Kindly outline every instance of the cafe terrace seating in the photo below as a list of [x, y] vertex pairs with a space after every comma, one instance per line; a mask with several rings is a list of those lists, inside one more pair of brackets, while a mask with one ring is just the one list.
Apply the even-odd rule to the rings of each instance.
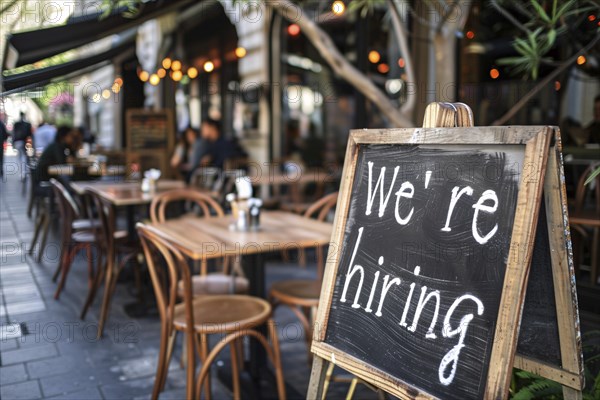
[[[271, 288], [269, 296], [274, 307], [281, 305], [287, 306], [291, 309], [301, 322], [306, 333], [306, 340], [309, 348], [312, 340], [312, 320], [315, 315], [319, 300], [321, 286], [321, 282], [324, 269], [324, 247], [316, 246], [317, 260], [317, 280], [286, 280], [274, 283]], [[325, 221], [329, 214], [336, 205], [338, 196], [338, 192], [334, 192], [321, 198], [310, 207], [303, 215], [307, 218], [314, 218], [320, 221]], [[301, 254], [300, 258], [305, 258], [304, 249], [300, 249]]]
[[[157, 195], [153, 200], [150, 207], [150, 218], [153, 223], [167, 221], [169, 206], [175, 203], [186, 210], [197, 213], [199, 211], [203, 218], [210, 218], [214, 216], [224, 217], [224, 213], [219, 204], [208, 195], [193, 189], [175, 189]], [[202, 260], [201, 265], [201, 274], [192, 276], [192, 291], [194, 296], [206, 294], [222, 294], [235, 293], [240, 294], [248, 292], [249, 283], [246, 278], [232, 274], [230, 276], [230, 259], [226, 256], [223, 260], [223, 268], [220, 273], [208, 274], [208, 267], [206, 259]], [[181, 286], [178, 286], [178, 292], [181, 297], [182, 291]]]
[[[187, 262], [181, 253], [172, 245], [153, 232], [153, 228], [139, 223], [137, 227], [150, 273], [161, 320], [161, 340], [158, 365], [153, 389], [152, 398], [156, 399], [164, 387], [176, 334], [182, 331], [185, 335], [187, 358], [187, 398], [199, 398], [204, 384], [206, 398], [211, 399], [210, 380], [210, 365], [225, 346], [229, 345], [232, 362], [233, 395], [234, 399], [240, 399], [239, 364], [244, 359], [242, 337], [247, 336], [255, 338], [265, 349], [270, 360], [274, 366], [279, 399], [285, 399], [285, 389], [281, 365], [278, 338], [271, 316], [272, 312], [270, 304], [266, 301], [257, 297], [242, 295], [221, 295], [192, 297], [192, 280]], [[226, 334], [209, 353], [207, 334]], [[271, 344], [256, 328], [267, 323], [270, 327]], [[195, 361], [197, 351], [202, 362], [202, 367], [197, 380], [195, 378]], [[183, 288], [183, 300], [178, 296], [180, 281]], [[163, 263], [156, 262], [157, 255], [161, 256]]]

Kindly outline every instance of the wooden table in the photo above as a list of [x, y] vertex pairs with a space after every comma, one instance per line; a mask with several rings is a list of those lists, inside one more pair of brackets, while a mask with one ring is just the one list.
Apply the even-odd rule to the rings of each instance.
[[79, 194], [83, 194], [87, 190], [92, 190], [99, 194], [102, 198], [112, 205], [117, 207], [124, 206], [133, 206], [149, 204], [156, 195], [168, 190], [185, 188], [185, 182], [174, 180], [159, 180], [155, 191], [149, 192], [145, 192], [141, 190], [141, 182], [137, 181], [108, 181], [75, 181], [70, 184], [72, 189]]
[[[204, 219], [200, 218], [184, 217], [150, 225], [156, 233], [167, 240], [184, 254], [194, 260], [201, 260], [222, 257], [226, 255], [241, 255], [244, 269], [250, 284], [250, 295], [266, 298], [264, 261], [262, 254], [292, 247], [301, 248], [321, 246], [329, 244], [333, 227], [331, 224], [310, 219], [289, 212], [277, 211], [263, 211], [260, 216], [260, 229], [256, 231], [240, 232], [229, 227], [234, 221], [231, 215]], [[250, 367], [255, 375], [266, 362], [264, 351], [255, 343], [251, 348]]]

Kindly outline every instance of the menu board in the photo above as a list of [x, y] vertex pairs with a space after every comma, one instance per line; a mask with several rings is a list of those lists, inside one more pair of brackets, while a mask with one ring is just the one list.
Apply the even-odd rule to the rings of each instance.
[[166, 149], [170, 147], [169, 144], [173, 136], [173, 118], [171, 110], [162, 110], [158, 111], [139, 109], [132, 109], [127, 111], [127, 148], [131, 151], [155, 149]]

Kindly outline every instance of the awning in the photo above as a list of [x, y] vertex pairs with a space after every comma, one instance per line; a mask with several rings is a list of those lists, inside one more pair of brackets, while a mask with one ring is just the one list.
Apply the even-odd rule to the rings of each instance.
[[192, 2], [192, 0], [155, 0], [140, 4], [139, 13], [133, 18], [129, 18], [123, 15], [121, 8], [102, 20], [102, 12], [96, 12], [69, 19], [65, 25], [42, 29], [12, 34], [8, 38], [2, 65], [4, 70], [9, 70], [24, 65], [30, 64], [84, 45], [113, 34], [118, 33]]
[[2, 80], [3, 89], [0, 95], [4, 96], [13, 93], [42, 86], [47, 84], [53, 79], [66, 76], [77, 72], [82, 73], [86, 72], [86, 69], [93, 67], [95, 69], [101, 65], [110, 63], [112, 59], [127, 51], [135, 48], [135, 34], [128, 34], [125, 39], [108, 49], [91, 55], [74, 60], [66, 62], [62, 64], [34, 70], [12, 75], [4, 76]]

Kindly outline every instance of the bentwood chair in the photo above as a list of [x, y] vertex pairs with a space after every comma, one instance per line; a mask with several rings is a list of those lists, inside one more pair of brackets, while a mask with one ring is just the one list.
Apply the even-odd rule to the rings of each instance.
[[[220, 205], [210, 196], [196, 190], [190, 189], [177, 189], [162, 193], [155, 197], [152, 202], [150, 208], [150, 217], [152, 222], [166, 222], [169, 209], [176, 203], [183, 208], [183, 213], [196, 215], [200, 214], [203, 218], [210, 218], [214, 216], [223, 217], [224, 213]], [[229, 257], [223, 258], [223, 269], [221, 273], [213, 274], [208, 274], [207, 260], [203, 260], [201, 264], [201, 274], [192, 276], [192, 286], [194, 295], [212, 294], [247, 293], [249, 285], [248, 280], [241, 276], [236, 276], [229, 271]], [[234, 265], [235, 273], [240, 273]]]
[[569, 213], [570, 225], [575, 233], [580, 234], [574, 236], [574, 254], [576, 266], [579, 266], [583, 262], [582, 245], [584, 240], [589, 250], [590, 256], [590, 277], [592, 285], [598, 284], [598, 276], [600, 268], [600, 174], [586, 185], [585, 181], [596, 168], [600, 167], [600, 164], [593, 164], [588, 166], [580, 178], [576, 189], [574, 205]]
[[[312, 321], [316, 313], [320, 295], [321, 283], [324, 267], [324, 247], [319, 245], [316, 249], [317, 257], [317, 280], [285, 280], [274, 283], [271, 287], [269, 296], [274, 307], [284, 305], [290, 308], [301, 322], [306, 333], [306, 339], [308, 347], [312, 339]], [[324, 221], [335, 206], [337, 202], [338, 193], [336, 192], [323, 197], [312, 205], [303, 215], [307, 218], [315, 218], [320, 221]]]
[[[137, 227], [146, 259], [157, 301], [161, 322], [161, 338], [159, 358], [152, 398], [156, 399], [164, 387], [176, 333], [183, 332], [185, 336], [187, 359], [187, 398], [200, 398], [203, 384], [206, 379], [205, 395], [208, 400], [211, 396], [209, 373], [211, 364], [222, 349], [229, 344], [231, 357], [234, 399], [240, 399], [239, 367], [240, 361], [243, 357], [243, 348], [239, 348], [240, 338], [247, 336], [257, 339], [265, 349], [275, 369], [279, 399], [285, 399], [285, 390], [280, 360], [278, 339], [271, 316], [271, 305], [264, 300], [256, 297], [241, 295], [222, 295], [193, 297], [191, 275], [186, 261], [180, 251], [156, 233], [152, 227], [138, 223]], [[225, 335], [209, 354], [207, 339], [209, 334]], [[267, 340], [256, 328], [267, 323], [271, 328], [271, 345]], [[195, 377], [195, 361], [197, 351], [202, 362], [202, 367], [196, 382]], [[183, 300], [178, 295], [180, 285], [183, 289]]]
[[[89, 301], [89, 297], [94, 295], [97, 281], [102, 272], [101, 263], [100, 261], [102, 252], [100, 248], [96, 247], [97, 242], [95, 233], [92, 228], [99, 226], [96, 222], [79, 218], [81, 214], [79, 207], [72, 196], [60, 182], [51, 178], [50, 183], [52, 186], [61, 218], [62, 234], [62, 248], [58, 267], [53, 278], [55, 281], [60, 275], [60, 279], [53, 298], [58, 299], [65, 285], [74, 258], [78, 251], [85, 249], [88, 269], [88, 286], [89, 290], [87, 304]], [[92, 251], [95, 246], [97, 259], [96, 265], [94, 268], [94, 260]], [[87, 308], [85, 304], [80, 318], [84, 318]]]

